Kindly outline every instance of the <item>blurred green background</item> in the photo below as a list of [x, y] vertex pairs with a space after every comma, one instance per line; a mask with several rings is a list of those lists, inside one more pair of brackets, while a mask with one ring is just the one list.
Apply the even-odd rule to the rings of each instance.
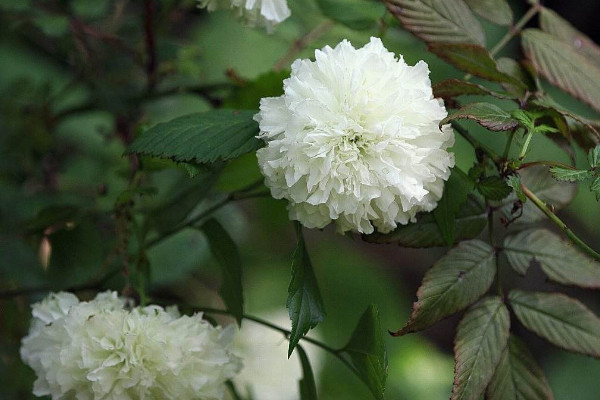
[[[292, 16], [269, 35], [261, 30], [244, 28], [228, 11], [209, 14], [196, 8], [193, 1], [166, 0], [155, 3], [156, 43], [158, 83], [152, 95], [145, 91], [148, 60], [138, 58], [145, 50], [143, 1], [52, 1], [0, 0], [0, 291], [43, 286], [55, 290], [89, 282], [115, 263], [115, 249], [126, 245], [125, 254], [136, 242], [121, 243], [147, 212], [164, 228], [181, 220], [181, 213], [196, 212], [221, 194], [244, 186], [260, 177], [253, 154], [227, 164], [209, 192], [206, 171], [191, 179], [183, 169], [158, 160], [143, 160], [145, 194], [135, 193], [135, 206], [127, 211], [135, 222], [124, 228], [115, 206], [127, 195], [132, 177], [130, 160], [122, 155], [126, 146], [143, 128], [185, 114], [206, 110], [215, 105], [255, 109], [261, 95], [277, 95], [290, 60], [312, 56], [315, 49], [349, 39], [357, 48], [374, 36], [383, 36], [384, 44], [411, 64], [423, 58], [429, 63], [432, 82], [463, 75], [425, 51], [425, 45], [399, 27], [378, 3], [370, 4], [386, 25], [368, 19], [362, 31], [335, 24], [290, 59], [285, 56], [296, 41], [327, 21], [314, 0], [290, 0]], [[368, 303], [379, 305], [384, 329], [397, 330], [406, 322], [416, 290], [425, 271], [446, 249], [410, 250], [391, 245], [364, 244], [359, 238], [342, 237], [327, 229], [307, 232], [308, 247], [329, 316], [313, 333], [334, 347], [343, 345]], [[245, 297], [248, 313], [267, 318], [284, 312], [295, 236], [283, 203], [269, 198], [240, 201], [219, 211], [217, 217], [235, 239], [243, 259]], [[458, 318], [447, 319], [427, 331], [401, 338], [386, 337], [390, 362], [387, 399], [428, 400], [447, 399], [451, 391], [453, 376], [452, 342]], [[202, 232], [190, 228], [170, 237], [147, 252], [153, 293], [180, 296], [197, 305], [218, 306], [219, 273]], [[27, 332], [30, 303], [45, 296], [44, 291], [0, 300], [0, 399], [29, 399], [34, 375], [18, 358], [19, 339]], [[600, 391], [600, 362], [561, 351], [517, 327], [541, 363], [558, 400], [596, 400]], [[367, 389], [336, 360], [322, 353], [316, 360], [320, 395], [322, 399], [369, 400]], [[561, 216], [594, 248], [600, 248], [600, 211], [594, 197], [584, 187]], [[577, 27], [591, 35], [593, 26], [587, 17], [599, 9], [596, 1], [558, 4]], [[568, 157], [552, 141], [537, 137], [530, 158], [568, 161]], [[510, 285], [549, 289], [537, 267], [530, 270], [525, 281], [504, 268]], [[454, 149], [459, 167], [467, 170], [475, 159], [471, 148], [458, 136]], [[505, 137], [467, 125], [478, 138], [501, 150]], [[555, 99], [583, 114], [594, 115], [587, 107], [549, 87]], [[600, 298], [590, 291], [570, 290], [596, 311], [600, 311]], [[485, 24], [489, 45], [496, 43], [506, 29]], [[119, 291], [123, 286], [123, 278], [118, 275], [103, 285]], [[503, 52], [520, 58], [517, 40]], [[515, 15], [523, 13], [526, 1], [513, 1]], [[273, 67], [283, 59], [284, 72], [272, 73]], [[92, 296], [93, 291], [81, 290], [80, 297]], [[577, 151], [577, 160], [583, 163], [585, 153]]]

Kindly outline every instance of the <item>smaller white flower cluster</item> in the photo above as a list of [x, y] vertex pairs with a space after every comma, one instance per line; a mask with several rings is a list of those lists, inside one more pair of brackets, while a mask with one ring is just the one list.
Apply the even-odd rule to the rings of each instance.
[[268, 32], [272, 32], [275, 26], [289, 17], [291, 13], [286, 0], [199, 0], [199, 8], [205, 8], [209, 11], [213, 11], [223, 9], [231, 9], [235, 10], [239, 17], [250, 27], [265, 26]]
[[199, 315], [181, 316], [175, 306], [165, 309], [156, 305], [129, 309], [131, 304], [113, 292], [99, 293], [93, 301], [81, 302], [72, 293], [50, 294], [46, 299], [32, 306], [33, 317], [29, 333], [22, 341], [21, 356], [24, 362], [35, 370], [37, 377], [33, 392], [37, 396], [50, 395], [53, 400], [64, 399], [90, 400], [187, 399], [219, 400], [224, 397], [225, 383], [241, 370], [241, 360], [231, 352], [235, 329], [232, 325], [226, 328], [214, 327]]

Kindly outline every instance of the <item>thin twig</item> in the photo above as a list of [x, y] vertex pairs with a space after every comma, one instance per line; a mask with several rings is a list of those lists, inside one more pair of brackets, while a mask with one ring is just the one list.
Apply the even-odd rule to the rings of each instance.
[[510, 28], [510, 29], [490, 51], [490, 53], [492, 56], [496, 55], [499, 51], [503, 49], [508, 42], [515, 36], [520, 33], [525, 26], [542, 8], [542, 7], [538, 2], [530, 8], [514, 26]]
[[570, 170], [577, 170], [579, 169], [570, 165], [555, 161], [547, 161], [541, 160], [543, 161], [538, 161], [523, 163], [518, 167], [519, 170], [523, 169], [537, 165], [543, 165], [551, 167], [553, 166], [562, 168]]
[[157, 84], [157, 63], [156, 44], [154, 26], [154, 15], [156, 4], [155, 6], [154, 0], [145, 0], [145, 9], [144, 20], [145, 38], [147, 57], [147, 62], [146, 69], [148, 82], [147, 83], [148, 91], [151, 92]]

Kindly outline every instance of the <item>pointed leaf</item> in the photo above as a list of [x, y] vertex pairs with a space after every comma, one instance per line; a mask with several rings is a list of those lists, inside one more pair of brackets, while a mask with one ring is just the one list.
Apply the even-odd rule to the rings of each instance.
[[482, 17], [496, 24], [508, 26], [512, 24], [513, 20], [513, 14], [509, 4], [506, 0], [465, 0], [469, 7], [476, 13]]
[[318, 400], [316, 385], [311, 365], [308, 357], [305, 351], [301, 346], [297, 346], [296, 348], [300, 359], [303, 375], [302, 379], [299, 382], [300, 400]]
[[518, 126], [519, 122], [515, 119], [507, 112], [492, 104], [488, 103], [472, 103], [463, 107], [453, 114], [443, 119], [440, 123], [441, 126], [457, 119], [467, 119], [475, 121], [489, 130], [496, 131], [508, 131]]
[[552, 175], [555, 179], [559, 181], [570, 182], [582, 181], [592, 176], [592, 172], [588, 170], [571, 169], [555, 166], [549, 168], [549, 170]]
[[434, 96], [439, 98], [448, 99], [464, 95], [472, 95], [483, 96], [490, 95], [497, 98], [504, 99], [510, 99], [514, 98], [510, 94], [506, 94], [492, 91], [481, 85], [470, 82], [457, 79], [448, 79], [434, 85], [433, 90]]
[[588, 160], [591, 168], [595, 168], [600, 166], [600, 144], [592, 149], [588, 152]]
[[554, 397], [542, 370], [535, 360], [524, 342], [515, 336], [511, 335], [507, 346], [504, 351], [500, 362], [488, 387], [486, 399], [491, 400], [553, 400]]
[[509, 295], [510, 304], [520, 322], [527, 328], [557, 346], [567, 350], [600, 358], [600, 319], [579, 301], [558, 293], [537, 293], [518, 290], [512, 290]]
[[595, 195], [597, 201], [600, 201], [600, 176], [599, 176], [595, 178], [590, 187], [590, 191]]
[[517, 272], [524, 275], [532, 261], [536, 260], [548, 277], [554, 281], [565, 284], [589, 288], [600, 288], [600, 263], [580, 252], [569, 243], [563, 240], [555, 234], [545, 229], [531, 229], [506, 237], [504, 244], [504, 249], [510, 263]]
[[479, 400], [492, 377], [508, 341], [510, 322], [509, 313], [501, 298], [496, 296], [485, 298], [470, 308], [458, 325], [454, 348], [456, 364], [455, 369], [455, 378], [452, 393], [451, 400]]
[[479, 181], [477, 185], [477, 189], [485, 198], [498, 201], [501, 200], [507, 196], [512, 192], [512, 189], [505, 183], [503, 179], [498, 176], [490, 176], [484, 178]]
[[417, 301], [413, 305], [413, 310], [409, 321], [402, 329], [393, 335], [398, 336], [425, 329], [444, 318], [457, 312], [467, 307], [484, 295], [491, 285], [494, 279], [496, 271], [495, 254], [494, 249], [486, 243], [479, 240], [462, 241], [438, 261], [434, 265], [426, 274], [420, 287], [417, 292]]
[[466, 201], [468, 194], [472, 191], [474, 184], [472, 180], [463, 172], [457, 168], [453, 168], [450, 176], [444, 187], [443, 195], [433, 213], [435, 219], [438, 225], [441, 235], [449, 246], [454, 243], [455, 231], [455, 217], [458, 211]]
[[514, 196], [523, 203], [525, 203], [527, 199], [527, 198], [522, 189], [520, 176], [516, 175], [510, 175], [509, 177], [508, 175], [506, 182], [508, 186], [512, 188], [514, 192]]
[[292, 265], [292, 278], [288, 290], [287, 306], [292, 323], [292, 327], [289, 342], [288, 356], [290, 356], [301, 338], [311, 329], [324, 320], [325, 314], [324, 306], [312, 266], [305, 244], [300, 225], [297, 225], [298, 237], [297, 247], [294, 254]]
[[386, 349], [382, 334], [382, 330], [377, 307], [374, 305], [369, 306], [360, 319], [348, 344], [344, 347], [343, 352], [349, 355], [352, 362], [360, 377], [369, 388], [376, 399], [383, 399], [388, 371], [388, 362]]
[[401, 21], [404, 27], [418, 37], [427, 42], [462, 43], [471, 43], [485, 45], [485, 36], [481, 25], [463, 0], [384, 0], [390, 12]]

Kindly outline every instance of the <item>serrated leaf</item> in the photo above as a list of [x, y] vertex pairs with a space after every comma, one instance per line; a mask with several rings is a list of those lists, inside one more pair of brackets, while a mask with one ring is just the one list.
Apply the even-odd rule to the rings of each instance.
[[318, 400], [316, 385], [311, 365], [308, 357], [305, 351], [300, 345], [296, 347], [300, 359], [302, 370], [302, 378], [299, 382], [300, 400]]
[[495, 253], [493, 248], [481, 240], [470, 240], [461, 242], [438, 261], [434, 265], [425, 275], [422, 283], [417, 292], [417, 300], [413, 305], [413, 310], [409, 321], [402, 329], [393, 335], [399, 336], [425, 329], [446, 317], [455, 313], [467, 307], [476, 301], [487, 292], [494, 279], [496, 271]]
[[309, 256], [305, 244], [300, 225], [297, 225], [298, 241], [292, 263], [292, 278], [288, 290], [287, 306], [292, 324], [291, 333], [289, 339], [289, 343], [288, 356], [290, 356], [301, 338], [311, 329], [324, 320], [325, 314], [324, 306]]
[[317, 0], [317, 3], [324, 15], [333, 20], [347, 26], [352, 29], [359, 30], [369, 29], [375, 25], [384, 12], [383, 6], [379, 1], [362, 0], [358, 1], [354, 0]]
[[513, 21], [513, 14], [509, 4], [506, 0], [465, 0], [468, 6], [476, 13], [480, 16], [498, 25], [510, 26]]
[[475, 76], [491, 81], [507, 83], [523, 87], [526, 85], [519, 80], [509, 75], [499, 71], [497, 65], [485, 48], [479, 45], [446, 43], [430, 43], [427, 49], [457, 68]]
[[258, 125], [253, 119], [255, 111], [219, 109], [180, 117], [167, 122], [158, 124], [145, 132], [128, 148], [127, 152], [162, 158], [168, 158], [180, 162], [194, 162], [200, 164], [212, 163], [221, 160], [228, 160], [258, 149], [262, 146], [262, 142], [255, 137], [259, 132]]
[[600, 70], [597, 65], [592, 64], [586, 57], [580, 54], [571, 46], [548, 34], [536, 29], [527, 29], [522, 34], [522, 43], [525, 54], [532, 63], [535, 69], [553, 84], [596, 109], [600, 111]]
[[592, 176], [592, 172], [588, 170], [570, 169], [565, 168], [557, 166], [552, 166], [549, 170], [552, 175], [556, 180], [560, 181], [569, 182], [573, 182], [582, 181]]
[[485, 35], [480, 24], [463, 0], [385, 0], [386, 6], [395, 17], [400, 20], [405, 28], [418, 37], [427, 42], [462, 43], [469, 43], [485, 45]]
[[517, 175], [510, 175], [509, 177], [508, 175], [506, 182], [508, 186], [512, 188], [515, 193], [515, 195], [521, 202], [525, 203], [527, 199], [527, 198], [522, 189], [521, 184], [521, 180], [519, 176]]
[[527, 328], [557, 346], [567, 350], [600, 358], [600, 319], [579, 301], [560, 293], [538, 293], [519, 290], [512, 290], [509, 295], [510, 304], [520, 322]]
[[433, 213], [435, 219], [437, 223], [439, 230], [447, 245], [451, 246], [454, 242], [455, 232], [455, 216], [458, 211], [466, 201], [469, 194], [473, 189], [474, 183], [464, 172], [457, 168], [453, 168], [450, 176], [444, 187], [444, 191], [442, 197]]
[[235, 317], [238, 324], [241, 324], [244, 312], [241, 258], [237, 246], [228, 233], [216, 219], [210, 219], [202, 225], [201, 229], [207, 237], [212, 254], [222, 268], [222, 284], [219, 292], [229, 312]]
[[549, 278], [560, 283], [588, 288], [600, 288], [600, 263], [590, 258], [578, 250], [555, 234], [545, 229], [531, 229], [506, 237], [504, 244], [504, 250], [511, 265], [518, 273], [524, 275], [532, 261], [536, 260]]
[[361, 317], [347, 345], [343, 348], [343, 352], [348, 354], [361, 379], [365, 382], [376, 399], [381, 400], [384, 398], [385, 387], [388, 371], [388, 362], [386, 349], [382, 334], [382, 330], [379, 315], [379, 311], [375, 305], [370, 305]]
[[[582, 125], [594, 135], [593, 137], [596, 142], [600, 141], [600, 121], [592, 120], [588, 119], [569, 110], [556, 103], [552, 98], [547, 95], [531, 101], [534, 105], [555, 110], [558, 113], [577, 122]], [[573, 123], [569, 119], [569, 130], [577, 141], [578, 138], [577, 133], [577, 127], [573, 127]], [[595, 142], [591, 147], [595, 146]]]
[[512, 191], [511, 187], [506, 184], [503, 179], [498, 176], [490, 176], [482, 179], [478, 182], [477, 186], [477, 190], [486, 198], [492, 200], [498, 201], [503, 199], [509, 195]]
[[434, 97], [440, 97], [438, 98], [448, 99], [459, 96], [466, 95], [471, 95], [484, 96], [488, 95], [502, 99], [510, 99], [514, 98], [510, 94], [506, 94], [492, 91], [481, 85], [470, 82], [457, 79], [448, 79], [434, 85], [433, 88]]
[[595, 178], [590, 187], [590, 191], [595, 195], [597, 201], [600, 201], [600, 176], [599, 176]]
[[454, 349], [456, 363], [455, 370], [455, 378], [452, 393], [451, 400], [479, 400], [486, 387], [489, 383], [507, 345], [509, 336], [510, 321], [509, 312], [499, 296], [484, 298], [468, 310], [459, 324], [457, 330]]
[[[399, 226], [393, 232], [385, 234], [376, 233], [363, 236], [364, 240], [371, 243], [395, 243], [404, 247], [423, 248], [448, 245], [442, 236], [434, 217], [431, 213], [423, 213], [417, 216], [417, 222]], [[466, 203], [461, 208], [455, 216], [454, 238], [456, 242], [477, 237], [485, 227], [487, 223], [487, 215], [484, 205], [474, 197], [469, 196]]]
[[553, 400], [554, 397], [542, 370], [524, 342], [515, 336], [511, 335], [507, 346], [497, 367], [493, 377], [487, 389], [487, 394], [486, 399], [491, 400]]
[[600, 166], [600, 144], [592, 149], [589, 150], [588, 155], [588, 160], [591, 168], [595, 168]]
[[440, 123], [441, 126], [457, 119], [467, 119], [475, 121], [489, 130], [496, 131], [507, 131], [513, 129], [518, 126], [518, 121], [512, 117], [509, 113], [490, 103], [472, 103], [463, 107], [455, 113], [444, 118]]

